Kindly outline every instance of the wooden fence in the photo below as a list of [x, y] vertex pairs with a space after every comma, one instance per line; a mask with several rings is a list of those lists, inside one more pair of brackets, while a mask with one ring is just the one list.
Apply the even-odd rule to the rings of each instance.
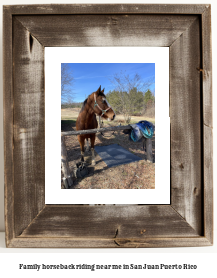
[[[84, 134], [99, 133], [103, 132], [104, 133], [110, 131], [126, 130], [131, 129], [131, 128], [130, 124], [126, 126], [119, 126], [102, 128], [92, 129], [87, 130], [73, 131], [61, 132], [61, 161], [63, 176], [64, 174], [63, 180], [65, 188], [68, 188], [73, 185], [72, 175], [71, 175], [68, 163], [67, 154], [65, 143], [65, 136], [78, 135]], [[153, 163], [152, 147], [152, 143], [151, 139], [144, 138], [147, 156], [147, 160], [148, 160]]]

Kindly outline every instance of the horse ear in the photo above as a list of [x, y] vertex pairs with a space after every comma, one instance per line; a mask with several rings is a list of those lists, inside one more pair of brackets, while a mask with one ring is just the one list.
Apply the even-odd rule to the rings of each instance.
[[101, 84], [100, 86], [96, 92], [98, 95], [101, 91]]
[[104, 89], [100, 92], [104, 93], [105, 88], [102, 88]]

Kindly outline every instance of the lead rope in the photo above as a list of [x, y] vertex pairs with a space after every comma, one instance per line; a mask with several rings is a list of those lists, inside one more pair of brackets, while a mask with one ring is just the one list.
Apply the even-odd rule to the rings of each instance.
[[[94, 107], [94, 109], [96, 105], [102, 112], [101, 116], [102, 114], [103, 115], [112, 107], [110, 106], [105, 110], [101, 109], [101, 108], [96, 101], [96, 96], [94, 93], [94, 101], [95, 99]], [[107, 136], [106, 136], [101, 132], [100, 132], [102, 136], [107, 137], [111, 137], [115, 132], [114, 130], [112, 134], [111, 135]], [[99, 123], [101, 129], [101, 117], [100, 115], [99, 117]], [[102, 123], [103, 125], [103, 122]]]
[[[102, 136], [107, 138], [112, 136], [113, 134], [114, 136], [115, 131], [112, 132], [114, 133], [110, 134], [112, 135], [106, 136], [101, 132], [100, 132]], [[103, 125], [103, 121], [101, 122], [101, 118], [99, 115], [99, 124], [100, 128], [104, 126], [101, 125], [102, 122]], [[120, 125], [121, 125], [121, 124], [120, 123]]]

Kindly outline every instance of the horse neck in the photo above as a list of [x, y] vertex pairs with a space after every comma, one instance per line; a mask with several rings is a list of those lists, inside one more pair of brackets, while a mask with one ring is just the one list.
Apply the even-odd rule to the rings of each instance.
[[88, 118], [92, 118], [95, 113], [94, 110], [94, 96], [92, 95], [90, 95], [87, 100], [87, 102], [85, 106], [84, 110], [86, 113], [87, 115], [88, 113]]

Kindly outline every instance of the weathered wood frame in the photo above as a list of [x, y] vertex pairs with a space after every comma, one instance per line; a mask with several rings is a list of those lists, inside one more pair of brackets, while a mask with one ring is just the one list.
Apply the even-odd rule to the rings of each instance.
[[[212, 174], [213, 170], [212, 131], [212, 88], [211, 41], [211, 5], [150, 5], [146, 4], [90, 5], [40, 5], [4, 6], [4, 128], [5, 172], [5, 203], [6, 247], [155, 247], [196, 246], [213, 245], [213, 185]], [[135, 46], [153, 46], [170, 47], [170, 107], [171, 129], [171, 205], [161, 205], [90, 206], [84, 205], [45, 205], [44, 199], [45, 181], [45, 158], [44, 145], [45, 141], [44, 94], [44, 46]]]

